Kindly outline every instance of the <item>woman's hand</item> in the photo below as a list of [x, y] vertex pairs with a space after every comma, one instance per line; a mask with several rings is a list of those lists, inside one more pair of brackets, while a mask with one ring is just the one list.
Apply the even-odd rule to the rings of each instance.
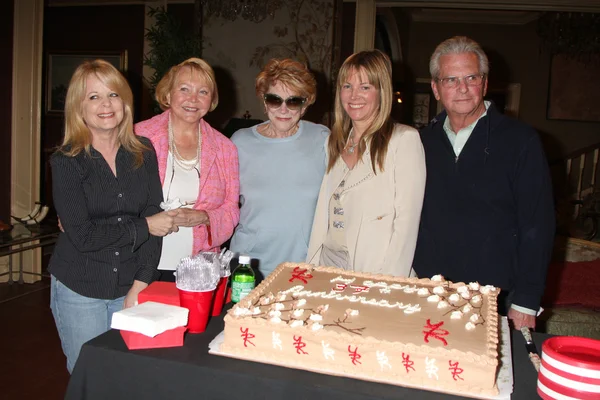
[[138, 298], [138, 294], [149, 285], [147, 283], [135, 280], [132, 286], [125, 297], [123, 307], [123, 309], [129, 308], [133, 306], [137, 305]]
[[177, 214], [174, 218], [174, 223], [178, 226], [188, 227], [192, 227], [200, 225], [209, 225], [210, 223], [208, 215], [205, 211], [201, 210], [196, 210], [188, 208], [180, 208], [176, 210]]
[[150, 234], [154, 236], [165, 236], [173, 232], [178, 232], [178, 227], [174, 220], [175, 216], [178, 214], [178, 210], [173, 210], [171, 211], [164, 211], [149, 217], [146, 217]]

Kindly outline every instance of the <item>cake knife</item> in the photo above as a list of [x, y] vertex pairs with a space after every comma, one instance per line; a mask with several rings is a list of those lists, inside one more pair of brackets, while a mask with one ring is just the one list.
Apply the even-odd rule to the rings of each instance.
[[522, 327], [521, 332], [524, 338], [526, 343], [525, 345], [529, 355], [529, 358], [537, 372], [539, 371], [541, 362], [537, 348], [533, 341], [531, 333], [528, 327]]

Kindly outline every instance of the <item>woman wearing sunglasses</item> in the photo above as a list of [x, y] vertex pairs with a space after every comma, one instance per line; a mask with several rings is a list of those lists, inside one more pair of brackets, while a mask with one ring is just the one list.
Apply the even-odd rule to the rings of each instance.
[[231, 250], [249, 255], [258, 261], [259, 279], [267, 276], [280, 263], [286, 261], [298, 262], [304, 261], [320, 185], [325, 171], [326, 159], [324, 143], [330, 132], [325, 126], [301, 120], [307, 109], [316, 99], [316, 83], [313, 75], [302, 63], [288, 59], [269, 61], [257, 77], [255, 85], [258, 98], [264, 107], [268, 120], [255, 126], [237, 131], [231, 138], [238, 150], [240, 165], [240, 221], [231, 241]]
[[197, 254], [202, 251], [217, 252], [222, 244], [230, 238], [239, 219], [239, 183], [237, 150], [231, 141], [204, 121], [203, 117], [218, 105], [218, 92], [213, 70], [204, 60], [192, 57], [170, 69], [156, 86], [156, 98], [164, 113], [135, 125], [135, 133], [150, 139], [157, 153], [159, 174], [164, 198], [163, 208], [178, 209], [174, 221], [180, 230], [164, 238], [160, 262], [158, 268], [161, 273], [161, 280], [174, 281], [173, 273], [181, 258]]
[[410, 127], [394, 123], [390, 117], [393, 98], [390, 60], [384, 53], [375, 50], [359, 52], [346, 59], [339, 72], [335, 100], [335, 121], [327, 147], [329, 157], [327, 169], [320, 191], [310, 242], [307, 262], [320, 265], [331, 265], [350, 270], [401, 276], [409, 276], [417, 238], [425, 184], [425, 161], [423, 149], [418, 132]]

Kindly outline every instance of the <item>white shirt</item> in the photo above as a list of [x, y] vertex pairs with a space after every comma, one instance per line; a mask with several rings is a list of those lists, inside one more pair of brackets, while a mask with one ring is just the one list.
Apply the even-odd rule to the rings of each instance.
[[[194, 204], [198, 197], [199, 187], [199, 173], [197, 169], [187, 170], [182, 169], [178, 164], [173, 162], [173, 157], [171, 152], [169, 152], [163, 186], [163, 196], [165, 201], [179, 198], [181, 203]], [[161, 256], [158, 268], [160, 270], [175, 270], [180, 260], [185, 257], [192, 255], [193, 249], [193, 227], [180, 227], [178, 232], [171, 233], [163, 238], [163, 242]], [[191, 204], [185, 207], [192, 207]]]
[[447, 116], [444, 122], [443, 128], [453, 148], [456, 157], [458, 158], [461, 152], [479, 120], [487, 115], [487, 110], [492, 102], [484, 100], [485, 112], [481, 115], [471, 124], [456, 132], [453, 131], [448, 117]]

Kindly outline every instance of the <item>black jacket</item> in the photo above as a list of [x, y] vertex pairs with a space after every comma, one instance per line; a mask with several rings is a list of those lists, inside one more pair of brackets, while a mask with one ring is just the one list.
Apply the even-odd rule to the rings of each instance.
[[163, 198], [156, 156], [150, 141], [144, 137], [139, 139], [149, 148], [144, 154], [144, 163], [140, 168], [134, 168], [134, 156], [121, 146], [116, 155], [117, 178], [112, 172], [108, 164], [99, 152], [91, 147], [91, 156], [82, 152], [73, 158], [57, 151], [51, 159], [54, 204], [65, 232], [61, 233], [49, 264], [49, 272], [70, 289], [83, 296], [102, 299], [115, 299], [126, 294], [135, 280], [151, 283], [156, 277], [158, 264], [161, 252], [162, 239], [149, 234], [146, 217], [161, 211], [160, 204]]
[[491, 284], [513, 293], [512, 302], [517, 305], [537, 310], [545, 287], [546, 274], [554, 239], [555, 217], [548, 164], [537, 133], [525, 124], [500, 114], [492, 103], [486, 116], [480, 119], [462, 151], [457, 159], [443, 128], [446, 112], [441, 113], [420, 133], [426, 156], [427, 178], [419, 235], [413, 265], [418, 275], [426, 278], [440, 273], [449, 280], [468, 282], [477, 281], [482, 284]]

